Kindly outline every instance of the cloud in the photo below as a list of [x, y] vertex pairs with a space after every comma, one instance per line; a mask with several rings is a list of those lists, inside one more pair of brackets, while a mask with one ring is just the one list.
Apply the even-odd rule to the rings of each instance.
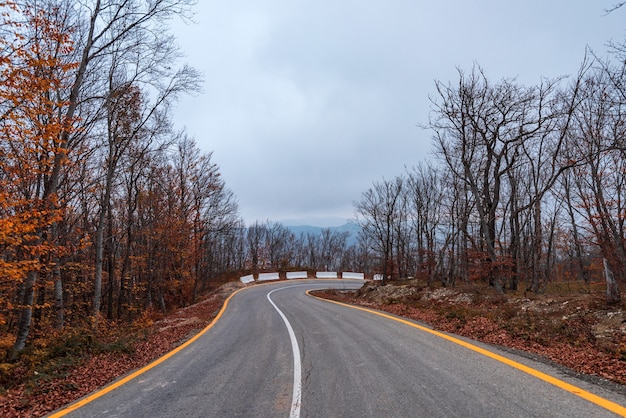
[[496, 0], [432, 2], [405, 0], [329, 1], [240, 1], [234, 2], [199, 2], [196, 26], [175, 26], [175, 31], [190, 63], [205, 74], [204, 94], [181, 101], [175, 123], [185, 126], [203, 148], [214, 151], [214, 160], [221, 168], [225, 181], [238, 197], [242, 214], [247, 221], [335, 215], [343, 217], [364, 190], [383, 177], [390, 178], [425, 159], [431, 158], [430, 133], [416, 126], [428, 121], [429, 95], [434, 94], [434, 79], [455, 82], [457, 65], [468, 70], [477, 61], [491, 78], [516, 77], [523, 83], [537, 83], [540, 77], [575, 73], [588, 43], [595, 47], [603, 46], [610, 37], [624, 35], [619, 16], [602, 17], [603, 6], [583, 1], [538, 1], [508, 3]]

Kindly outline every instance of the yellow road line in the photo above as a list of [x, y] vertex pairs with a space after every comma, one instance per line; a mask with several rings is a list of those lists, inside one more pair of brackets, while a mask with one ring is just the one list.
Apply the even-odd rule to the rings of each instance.
[[307, 291], [307, 295], [325, 301], [339, 305], [366, 312], [399, 322], [439, 337], [459, 345], [517, 369], [560, 388], [619, 415], [626, 417], [626, 408], [620, 405], [589, 392], [535, 369], [462, 340], [446, 334], [433, 330], [410, 321], [377, 311], [359, 306], [351, 305], [336, 301], [317, 297], [312, 295]]
[[67, 414], [76, 410], [114, 390], [149, 370], [162, 363], [182, 350], [194, 342], [215, 325], [226, 309], [230, 300], [239, 292], [248, 288], [246, 287], [233, 292], [225, 301], [221, 309], [211, 323], [190, 339], [181, 345], [149, 364], [139, 369], [125, 377], [89, 395], [50, 415], [49, 418], [63, 417]]

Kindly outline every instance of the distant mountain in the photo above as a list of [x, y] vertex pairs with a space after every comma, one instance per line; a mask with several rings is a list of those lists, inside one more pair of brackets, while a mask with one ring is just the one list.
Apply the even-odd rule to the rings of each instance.
[[286, 226], [297, 238], [302, 234], [314, 234], [321, 235], [322, 230], [329, 229], [333, 232], [348, 232], [349, 234], [346, 240], [346, 244], [349, 246], [357, 243], [358, 235], [360, 229], [359, 225], [348, 223], [343, 225], [334, 227], [319, 227], [307, 225], [293, 226]]

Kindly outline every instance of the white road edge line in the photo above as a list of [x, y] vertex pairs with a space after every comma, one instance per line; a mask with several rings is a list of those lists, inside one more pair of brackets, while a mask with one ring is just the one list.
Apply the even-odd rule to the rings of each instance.
[[271, 294], [279, 290], [286, 289], [284, 288], [279, 288], [271, 291], [266, 295], [268, 300], [279, 314], [284, 322], [288, 331], [292, 347], [294, 367], [294, 380], [293, 387], [292, 404], [290, 414], [290, 418], [299, 418], [300, 416], [301, 399], [302, 389], [301, 366], [301, 360], [299, 346], [295, 334], [291, 325], [287, 318], [270, 297]]

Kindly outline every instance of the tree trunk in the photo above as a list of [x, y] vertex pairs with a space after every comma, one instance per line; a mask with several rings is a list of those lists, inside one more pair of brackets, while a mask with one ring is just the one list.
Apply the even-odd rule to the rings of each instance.
[[96, 234], [95, 251], [95, 267], [94, 290], [92, 313], [94, 317], [100, 313], [102, 293], [102, 279], [104, 247], [104, 238], [105, 222], [107, 218], [107, 214], [110, 204], [111, 192], [113, 185], [113, 177], [116, 166], [114, 160], [113, 145], [109, 144], [108, 164], [106, 176], [105, 190], [100, 202], [100, 213], [98, 219]]
[[33, 303], [34, 297], [34, 289], [38, 274], [36, 271], [30, 271], [27, 275], [27, 277], [20, 290], [19, 299], [21, 305], [17, 336], [13, 348], [10, 360], [12, 361], [16, 360], [20, 352], [24, 349], [29, 333], [31, 325]]
[[113, 318], [113, 300], [117, 284], [115, 276], [116, 260], [115, 254], [116, 250], [114, 241], [112, 238], [114, 233], [113, 228], [112, 209], [109, 201], [109, 207], [107, 210], [107, 235], [109, 238], [105, 247], [107, 252], [107, 261], [108, 283], [107, 308], [107, 319], [112, 320]]
[[619, 287], [616, 281], [613, 273], [606, 258], [603, 259], [605, 276], [607, 287], [606, 293], [606, 297], [607, 303], [611, 304], [615, 304], [621, 302], [621, 297]]
[[95, 266], [94, 289], [94, 293], [92, 305], [92, 315], [97, 316], [100, 311], [101, 302], [102, 282], [103, 256], [104, 226], [105, 212], [106, 205], [102, 205], [96, 232], [95, 253]]
[[118, 320], [122, 318], [125, 303], [129, 303], [129, 299], [126, 296], [126, 277], [131, 274], [131, 265], [130, 261], [131, 251], [131, 241], [132, 237], [130, 228], [129, 226], [127, 234], [127, 243], [125, 251], [124, 259], [122, 265], [122, 269], [120, 275], [120, 286], [118, 294], [117, 303], [117, 318]]
[[535, 223], [534, 226], [534, 230], [532, 258], [533, 262], [531, 276], [532, 276], [530, 290], [534, 293], [538, 293], [543, 284], [543, 277], [541, 265], [542, 259], [542, 234], [543, 234], [541, 222], [541, 202], [538, 198], [535, 203], [534, 218]]
[[55, 279], [54, 282], [54, 300], [56, 315], [56, 320], [55, 327], [60, 330], [64, 328], [64, 312], [63, 289], [63, 285], [62, 278], [60, 272], [60, 268], [57, 263], [54, 268], [53, 274]]

